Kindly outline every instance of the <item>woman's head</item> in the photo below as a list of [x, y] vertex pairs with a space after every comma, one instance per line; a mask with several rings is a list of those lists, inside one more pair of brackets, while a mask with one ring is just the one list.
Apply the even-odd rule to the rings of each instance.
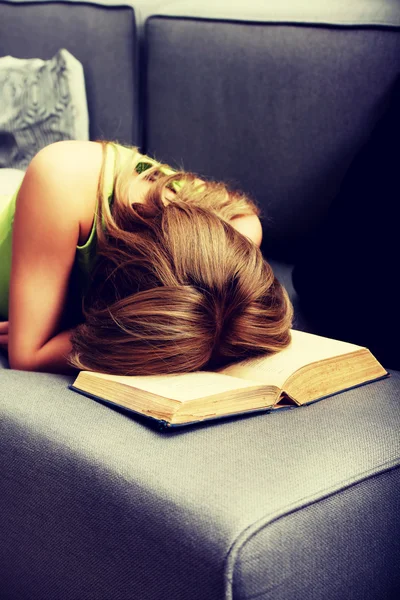
[[[143, 202], [131, 204], [121, 200], [121, 193], [129, 198], [129, 180], [116, 179], [113, 214], [109, 211], [107, 199], [99, 195], [99, 213], [97, 217], [98, 257], [83, 309], [85, 321], [76, 328], [72, 336], [73, 349], [68, 362], [77, 368], [126, 375], [173, 373], [215, 368], [236, 360], [280, 350], [289, 344], [293, 312], [290, 300], [256, 245], [232, 226], [231, 221], [239, 215], [260, 213], [254, 203], [242, 195], [228, 191], [223, 184], [201, 181], [189, 173], [177, 172], [169, 176], [162, 173], [157, 165], [141, 174], [151, 184]], [[105, 230], [101, 225], [102, 216], [106, 225]]]

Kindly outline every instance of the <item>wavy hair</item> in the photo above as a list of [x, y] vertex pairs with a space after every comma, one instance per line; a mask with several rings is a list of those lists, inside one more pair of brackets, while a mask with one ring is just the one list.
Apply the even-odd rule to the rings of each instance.
[[[104, 192], [104, 159], [98, 187], [98, 210], [96, 214], [97, 256], [88, 290], [82, 302], [84, 321], [74, 329], [71, 337], [72, 347], [68, 362], [79, 369], [122, 375], [147, 375], [186, 372], [204, 369], [214, 369], [240, 359], [279, 351], [290, 343], [293, 308], [286, 291], [276, 278], [270, 266], [257, 246], [233, 227], [229, 220], [240, 215], [261, 213], [255, 203], [243, 194], [230, 190], [222, 183], [200, 180], [192, 173], [171, 170], [168, 166], [147, 159], [134, 148], [134, 160], [123, 165], [117, 160], [112, 209]], [[143, 203], [127, 203], [136, 178], [152, 182]], [[103, 142], [104, 154], [111, 143]], [[169, 199], [165, 199], [166, 190], [170, 190]]]

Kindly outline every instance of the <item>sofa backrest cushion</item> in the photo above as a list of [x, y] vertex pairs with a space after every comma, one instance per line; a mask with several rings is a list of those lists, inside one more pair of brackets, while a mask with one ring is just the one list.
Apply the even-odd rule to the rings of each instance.
[[206, 176], [224, 180], [244, 190], [259, 202], [264, 213], [264, 241], [262, 247], [267, 256], [292, 261], [311, 231], [321, 222], [338, 190], [341, 181], [352, 159], [365, 141], [385, 107], [391, 87], [400, 68], [400, 3], [384, 0], [374, 3], [359, 0], [353, 3], [312, 3], [315, 19], [308, 7], [302, 23], [298, 9], [291, 12], [287, 1], [280, 4], [276, 1], [237, 8], [224, 12], [218, 7], [213, 18], [208, 1], [201, 9], [200, 3], [176, 3], [176, 8], [167, 5], [162, 14], [150, 16], [146, 25], [147, 72], [146, 76], [144, 149], [158, 158]]
[[368, 347], [386, 368], [400, 369], [400, 353], [398, 345], [400, 334], [400, 322], [397, 316], [399, 303], [399, 296], [395, 282], [398, 276], [400, 255], [398, 239], [399, 225], [395, 210], [400, 198], [399, 168], [400, 130], [400, 72], [387, 110], [376, 125], [368, 141], [352, 162], [342, 183], [341, 188], [320, 228], [311, 236], [295, 263], [292, 275], [294, 287], [300, 300], [302, 310], [310, 319], [319, 334], [344, 340]]
[[52, 2], [11, 2], [0, 0], [0, 56], [9, 55], [19, 58], [35, 58], [50, 59], [61, 47], [68, 50], [83, 64], [89, 113], [90, 139], [114, 139], [127, 144], [141, 144], [138, 111], [138, 85], [135, 16], [132, 6], [116, 6], [98, 3]]

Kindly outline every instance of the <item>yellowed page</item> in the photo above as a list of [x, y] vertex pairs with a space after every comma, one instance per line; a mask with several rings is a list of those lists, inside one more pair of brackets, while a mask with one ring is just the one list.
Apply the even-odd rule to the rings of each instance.
[[177, 401], [182, 404], [200, 398], [246, 388], [250, 389], [256, 387], [260, 387], [260, 382], [240, 379], [230, 376], [212, 372], [202, 371], [190, 373], [154, 376], [118, 376], [88, 371], [83, 371], [85, 379], [89, 377], [99, 378], [115, 382], [121, 385], [146, 391], [156, 395]]
[[289, 396], [295, 397], [298, 402], [302, 404], [352, 387], [385, 376], [387, 372], [366, 347], [355, 352], [326, 359], [319, 364], [321, 368], [311, 369], [303, 368], [299, 370], [285, 382], [284, 389]]
[[287, 378], [299, 369], [314, 362], [319, 362], [326, 359], [360, 350], [361, 346], [291, 329], [292, 339], [290, 346], [275, 354], [246, 360], [220, 369], [220, 373], [248, 380], [262, 382], [266, 384], [282, 388]]

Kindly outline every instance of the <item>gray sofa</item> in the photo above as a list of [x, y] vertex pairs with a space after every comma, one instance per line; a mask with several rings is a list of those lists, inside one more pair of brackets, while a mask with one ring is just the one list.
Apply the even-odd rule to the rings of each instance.
[[[3, 352], [0, 365], [0, 600], [388, 600], [400, 597], [399, 463], [400, 459], [400, 371], [389, 369], [390, 377], [298, 409], [202, 425], [163, 434], [118, 411], [106, 407], [68, 389], [75, 377], [10, 370]], [[303, 314], [292, 285], [291, 270], [302, 245], [324, 217], [353, 158], [376, 123], [400, 65], [400, 4], [395, 0], [372, 0], [313, 2], [277, 1], [220, 5], [209, 2], [134, 2], [130, 3], [20, 2], [0, 1], [0, 55], [50, 58], [61, 46], [70, 50], [84, 65], [89, 106], [91, 139], [106, 138], [139, 145], [142, 150], [205, 175], [233, 182], [254, 196], [265, 210], [263, 251], [290, 293], [295, 307], [295, 328], [314, 331], [313, 324]]]

